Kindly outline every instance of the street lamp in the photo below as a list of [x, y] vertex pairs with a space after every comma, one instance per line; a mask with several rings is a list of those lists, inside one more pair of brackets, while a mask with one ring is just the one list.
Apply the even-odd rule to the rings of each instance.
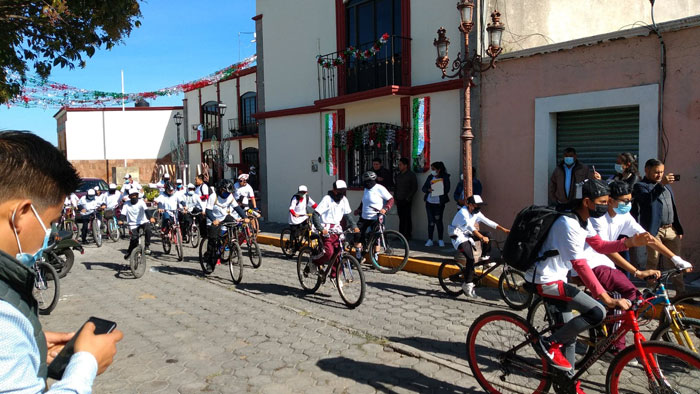
[[180, 165], [181, 158], [180, 147], [180, 126], [182, 125], [183, 117], [181, 113], [177, 112], [173, 117], [175, 123], [177, 128], [177, 132], [176, 149], [176, 158], [178, 166]]
[[436, 65], [442, 72], [442, 78], [463, 78], [465, 91], [464, 100], [464, 113], [462, 131], [460, 137], [462, 144], [463, 155], [462, 160], [462, 170], [464, 181], [464, 197], [467, 198], [473, 194], [472, 185], [472, 141], [474, 137], [472, 132], [470, 110], [470, 90], [473, 83], [472, 81], [474, 73], [481, 73], [495, 67], [495, 59], [502, 51], [501, 43], [502, 33], [505, 27], [500, 21], [501, 14], [495, 9], [491, 14], [492, 21], [487, 28], [489, 45], [486, 52], [490, 59], [486, 66], [482, 61], [482, 57], [475, 53], [470, 59], [468, 37], [473, 27], [473, 14], [474, 4], [472, 0], [460, 0], [457, 6], [460, 18], [459, 29], [462, 33], [465, 47], [464, 57], [460, 52], [452, 63], [451, 70], [452, 74], [448, 75], [446, 70], [449, 63], [448, 47], [450, 42], [446, 35], [446, 28], [440, 27], [437, 31], [438, 36], [433, 43], [437, 51]]

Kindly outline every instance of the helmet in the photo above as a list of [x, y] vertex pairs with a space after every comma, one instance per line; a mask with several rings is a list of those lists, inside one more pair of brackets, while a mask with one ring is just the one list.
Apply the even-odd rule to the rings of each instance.
[[249, 175], [247, 174], [241, 174], [238, 176], [238, 180], [247, 180], [249, 179]]
[[375, 181], [377, 178], [377, 176], [375, 172], [371, 171], [368, 171], [364, 173], [362, 177], [363, 182], [366, 181], [370, 181], [368, 180]]
[[218, 182], [216, 186], [216, 190], [220, 193], [225, 192], [232, 193], [234, 189], [234, 187], [231, 181], [227, 179], [223, 179]]

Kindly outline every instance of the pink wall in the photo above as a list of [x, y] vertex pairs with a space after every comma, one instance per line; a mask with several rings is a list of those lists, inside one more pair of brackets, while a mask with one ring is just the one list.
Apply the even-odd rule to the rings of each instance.
[[[480, 178], [484, 185], [484, 194], [489, 200], [488, 216], [509, 226], [517, 212], [523, 207], [532, 203], [533, 195], [535, 98], [629, 87], [659, 83], [659, 68], [660, 48], [658, 39], [654, 36], [636, 38], [623, 39], [591, 46], [499, 62], [496, 69], [484, 74], [482, 80], [482, 127], [480, 139], [479, 166]], [[693, 259], [696, 267], [700, 261], [700, 214], [697, 197], [700, 193], [700, 28], [664, 33], [667, 50], [668, 67], [664, 100], [664, 126], [671, 143], [666, 162], [667, 171], [682, 174], [682, 180], [673, 186], [680, 216], [686, 235], [683, 241], [684, 255]]]

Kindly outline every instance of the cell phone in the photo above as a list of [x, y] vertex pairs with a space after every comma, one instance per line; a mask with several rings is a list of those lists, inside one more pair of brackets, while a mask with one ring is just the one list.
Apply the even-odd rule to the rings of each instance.
[[674, 174], [674, 176], [673, 177], [675, 182], [680, 181], [680, 174]]
[[[74, 345], [76, 340], [85, 324], [85, 322], [71, 339], [64, 347], [61, 351], [48, 367], [48, 377], [57, 380], [62, 379], [63, 374], [74, 352]], [[116, 323], [114, 322], [92, 316], [86, 322], [91, 322], [96, 325], [94, 333], [98, 335], [111, 333], [116, 327]]]

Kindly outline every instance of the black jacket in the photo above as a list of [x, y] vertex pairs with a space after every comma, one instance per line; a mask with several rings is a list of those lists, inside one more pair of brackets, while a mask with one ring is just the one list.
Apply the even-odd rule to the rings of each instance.
[[660, 197], [665, 188], [670, 192], [673, 211], [673, 221], [672, 226], [678, 235], [683, 235], [683, 229], [680, 223], [676, 207], [674, 194], [670, 186], [659, 183], [655, 183], [645, 177], [645, 178], [635, 184], [632, 195], [634, 200], [632, 210], [632, 214], [638, 221], [641, 226], [655, 236], [657, 235], [661, 224], [662, 204]]
[[[444, 194], [440, 198], [440, 204], [445, 204], [450, 201], [448, 196], [450, 188], [450, 174], [443, 174], [442, 177], [444, 184]], [[431, 173], [427, 178], [421, 190], [425, 193], [424, 197], [424, 201], [426, 201], [430, 193], [431, 183], [432, 179], [435, 178]]]

